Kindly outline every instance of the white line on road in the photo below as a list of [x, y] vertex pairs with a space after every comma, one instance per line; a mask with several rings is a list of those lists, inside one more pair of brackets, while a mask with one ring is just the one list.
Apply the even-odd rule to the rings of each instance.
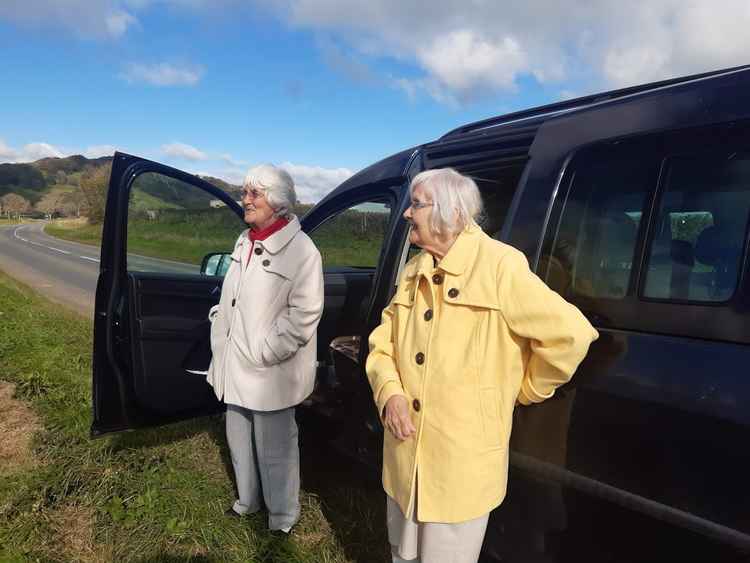
[[[44, 245], [27, 239], [20, 236], [17, 232], [23, 227], [17, 227], [14, 231], [14, 237], [26, 243], [34, 245], [54, 251], [71, 256], [72, 252], [68, 251], [54, 247]], [[100, 260], [96, 258], [93, 258], [85, 256], [77, 255], [80, 258], [98, 263]]]

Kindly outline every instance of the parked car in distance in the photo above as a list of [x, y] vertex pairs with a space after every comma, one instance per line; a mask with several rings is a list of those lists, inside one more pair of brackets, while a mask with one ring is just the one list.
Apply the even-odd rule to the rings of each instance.
[[[485, 232], [524, 251], [537, 275], [585, 313], [601, 334], [571, 382], [543, 404], [515, 409], [511, 442], [509, 495], [491, 517], [483, 557], [509, 562], [658, 561], [748, 562], [750, 550], [750, 284], [748, 280], [748, 219], [750, 215], [750, 67], [746, 66], [579, 98], [466, 125], [429, 142], [386, 158], [345, 181], [301, 218], [303, 227], [322, 252], [325, 274], [325, 309], [319, 329], [317, 389], [300, 411], [333, 420], [336, 445], [377, 469], [383, 434], [363, 369], [367, 337], [394, 291], [400, 270], [414, 250], [408, 244], [408, 226], [401, 216], [408, 203], [408, 181], [421, 170], [450, 166], [476, 179], [486, 205]], [[106, 213], [95, 314], [92, 435], [151, 426], [220, 411], [221, 407], [201, 374], [210, 360], [208, 309], [218, 301], [228, 253], [243, 225], [241, 209], [230, 196], [194, 175], [118, 152], [113, 162]], [[156, 231], [182, 240], [172, 262], [131, 260], [127, 253], [144, 247], [147, 233]], [[161, 211], [156, 222], [143, 219], [144, 204], [177, 193], [181, 204]], [[162, 236], [161, 251], [168, 252], [170, 237]]]

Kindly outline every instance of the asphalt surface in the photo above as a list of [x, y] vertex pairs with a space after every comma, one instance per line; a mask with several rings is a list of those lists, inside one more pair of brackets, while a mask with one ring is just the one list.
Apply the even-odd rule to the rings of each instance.
[[[67, 306], [89, 318], [93, 318], [95, 290], [99, 273], [100, 251], [98, 247], [57, 239], [44, 233], [44, 222], [0, 227], [0, 270], [26, 284], [52, 300]], [[128, 258], [128, 269], [156, 272], [198, 273], [198, 266], [156, 259], [130, 254]]]

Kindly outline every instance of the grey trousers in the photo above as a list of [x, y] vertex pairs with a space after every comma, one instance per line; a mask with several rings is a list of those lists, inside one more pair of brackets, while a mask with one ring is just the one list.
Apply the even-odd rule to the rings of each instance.
[[299, 494], [300, 482], [298, 434], [294, 407], [268, 412], [250, 410], [236, 405], [227, 404], [226, 430], [239, 496], [232, 507], [238, 514], [246, 514], [258, 511], [261, 507], [261, 497], [268, 511], [268, 525], [271, 530], [288, 529], [298, 521], [300, 513]]

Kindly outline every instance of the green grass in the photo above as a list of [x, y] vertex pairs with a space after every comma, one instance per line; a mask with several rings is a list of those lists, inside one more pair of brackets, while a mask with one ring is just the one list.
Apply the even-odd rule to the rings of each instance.
[[[205, 255], [212, 252], [231, 251], [243, 225], [238, 222], [230, 228], [215, 229], [205, 228], [190, 222], [170, 222], [135, 220], [130, 223], [127, 243], [129, 253], [193, 264], [200, 264]], [[98, 246], [101, 244], [101, 233], [102, 225], [91, 225], [79, 222], [57, 222], [46, 225], [45, 231], [52, 236], [67, 240]]]
[[[163, 215], [153, 221], [139, 219], [131, 220], [128, 227], [128, 252], [142, 255], [199, 265], [205, 255], [212, 252], [231, 251], [238, 236], [244, 227], [238, 219], [228, 216], [220, 210], [210, 214], [201, 215], [177, 210]], [[312, 234], [312, 238], [322, 254], [324, 267], [339, 266], [374, 267], [377, 263], [383, 236], [383, 232], [374, 229], [363, 234], [344, 221], [345, 217], [337, 217]], [[46, 225], [46, 232], [55, 237], [99, 246], [101, 242], [101, 225], [91, 225], [79, 221], [68, 222], [60, 221]]]
[[50, 235], [66, 240], [97, 246], [101, 244], [102, 225], [90, 225], [82, 221], [57, 221], [49, 223], [45, 227], [45, 232]]
[[363, 477], [364, 470], [333, 454], [303, 426], [302, 519], [288, 543], [272, 538], [265, 530], [265, 515], [255, 515], [244, 522], [226, 518], [222, 513], [234, 497], [231, 470], [221, 417], [206, 418], [92, 441], [87, 437], [90, 423], [91, 323], [44, 299], [0, 273], [0, 377], [16, 384], [16, 397], [27, 402], [40, 417], [43, 427], [33, 438], [34, 466], [0, 474], [0, 561], [231, 561], [303, 563], [388, 560], [384, 529], [384, 496], [377, 483]]

